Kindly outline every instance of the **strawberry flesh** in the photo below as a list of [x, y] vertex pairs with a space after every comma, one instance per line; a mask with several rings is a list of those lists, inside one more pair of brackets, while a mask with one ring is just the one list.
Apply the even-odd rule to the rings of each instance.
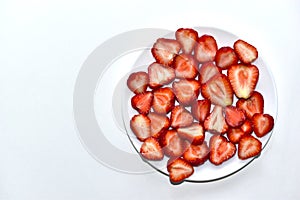
[[200, 145], [190, 145], [184, 153], [183, 156], [184, 159], [192, 165], [194, 166], [198, 166], [202, 164], [206, 161], [207, 161], [209, 157], [209, 153], [210, 151], [208, 146], [206, 142], [202, 142], [204, 143]]
[[192, 104], [191, 111], [192, 114], [195, 119], [202, 123], [206, 118], [209, 114], [210, 113], [211, 105], [210, 101], [207, 99], [201, 99], [203, 100], [198, 100], [194, 103]]
[[152, 106], [155, 112], [162, 114], [165, 114], [170, 112], [173, 108], [175, 104], [175, 96], [171, 88], [167, 87], [163, 88], [161, 88], [154, 90], [153, 95], [153, 99]]
[[130, 75], [127, 80], [127, 85], [130, 90], [136, 94], [143, 93], [145, 92], [148, 86], [149, 82], [149, 78], [147, 73], [145, 72], [137, 72], [130, 74]]
[[259, 76], [259, 72], [258, 68], [254, 65], [249, 65], [237, 64], [239, 65], [234, 65], [229, 68], [228, 71], [228, 78], [235, 94], [238, 98], [241, 98], [248, 99], [254, 90], [258, 81]]
[[176, 130], [171, 129], [173, 130], [169, 130], [163, 135], [162, 136], [160, 141], [161, 143], [161, 145], [166, 156], [171, 157], [180, 157], [184, 152], [186, 147], [185, 146], [184, 140], [181, 139], [176, 131]]
[[140, 151], [140, 153], [145, 159], [150, 160], [162, 160], [164, 156], [162, 149], [160, 146], [160, 145], [156, 138], [150, 137], [148, 138], [147, 138], [141, 146]]
[[222, 69], [228, 69], [230, 66], [238, 63], [238, 58], [234, 51], [231, 47], [221, 47], [217, 52], [215, 58], [216, 65]]
[[130, 122], [130, 125], [131, 129], [136, 136], [140, 141], [144, 141], [145, 140], [149, 137], [151, 136], [151, 128], [150, 126], [151, 122], [149, 118], [146, 115], [142, 114], [138, 114], [133, 116]]
[[213, 109], [213, 110], [205, 120], [204, 123], [204, 128], [210, 132], [214, 134], [223, 134], [228, 130], [228, 126], [223, 115], [223, 111], [222, 107], [218, 106], [215, 106]]
[[181, 55], [177, 55], [174, 60], [173, 66], [175, 70], [176, 77], [182, 79], [194, 79], [198, 74], [198, 64], [196, 60], [190, 55], [186, 54], [179, 54]]
[[238, 57], [243, 63], [248, 64], [249, 64], [257, 59], [258, 55], [258, 52], [256, 48], [252, 45], [244, 41], [239, 39], [234, 44], [234, 50], [236, 53]]
[[271, 115], [267, 114], [257, 113], [253, 115], [252, 119], [254, 134], [255, 132], [256, 136], [261, 137], [265, 136], [267, 134], [273, 129], [274, 125], [274, 119]]
[[201, 35], [203, 36], [199, 37], [195, 46], [195, 56], [197, 60], [201, 63], [212, 61], [214, 61], [216, 53], [218, 49], [217, 43], [214, 37], [210, 35]]
[[158, 63], [153, 63], [148, 67], [149, 81], [149, 86], [154, 89], [170, 83], [175, 79], [175, 71], [172, 67], [164, 66]]
[[132, 97], [131, 102], [132, 107], [137, 110], [140, 114], [148, 114], [151, 108], [152, 104], [153, 96], [152, 92], [144, 92], [146, 93], [136, 94], [136, 95]]
[[194, 29], [188, 28], [179, 28], [175, 33], [176, 40], [179, 42], [182, 49], [183, 53], [187, 54], [191, 54], [193, 50], [195, 45], [198, 38], [198, 33]]
[[238, 127], [242, 125], [246, 119], [246, 115], [244, 111], [244, 110], [238, 108], [234, 106], [228, 106], [224, 108], [225, 112], [225, 119], [228, 125], [232, 127]]
[[259, 155], [262, 149], [262, 144], [259, 140], [254, 137], [250, 135], [249, 136], [245, 136], [240, 139], [238, 146], [238, 157], [243, 160], [245, 160], [252, 157]]
[[236, 148], [234, 144], [227, 140], [224, 136], [220, 135], [213, 135], [210, 139], [209, 145], [210, 147], [210, 156], [209, 158], [210, 162], [214, 164], [215, 165], [219, 165], [233, 157], [236, 152]]
[[168, 162], [167, 166], [167, 170], [169, 173], [169, 178], [171, 183], [174, 184], [178, 184], [182, 183], [185, 179], [189, 177], [194, 173], [194, 169], [192, 165], [188, 162], [181, 158], [176, 158], [178, 159], [170, 159]]
[[171, 122], [171, 127], [175, 128], [184, 127], [190, 126], [193, 122], [193, 117], [190, 112], [183, 107], [179, 105], [176, 105], [171, 112], [171, 118], [170, 116]]
[[247, 99], [239, 99], [236, 103], [236, 107], [237, 107], [244, 110], [248, 119], [251, 119], [254, 114], [257, 113], [263, 113], [264, 109], [264, 101], [263, 97], [259, 92], [255, 91], [254, 91], [251, 96]]
[[173, 82], [172, 87], [177, 100], [178, 100], [179, 103], [183, 105], [189, 105], [197, 99], [200, 92], [200, 85], [198, 81], [194, 80], [187, 80], [183, 79], [178, 81]]
[[193, 124], [187, 127], [181, 127], [177, 129], [177, 131], [180, 137], [189, 141], [191, 144], [198, 145], [203, 143], [205, 136], [205, 134], [204, 129], [202, 125], [197, 123], [193, 123]]
[[151, 122], [151, 127], [150, 125], [151, 131], [151, 136], [155, 138], [159, 138], [167, 129], [168, 131], [168, 129], [170, 125], [170, 121], [168, 117], [164, 115], [159, 114], [152, 112], [148, 114], [148, 116]]

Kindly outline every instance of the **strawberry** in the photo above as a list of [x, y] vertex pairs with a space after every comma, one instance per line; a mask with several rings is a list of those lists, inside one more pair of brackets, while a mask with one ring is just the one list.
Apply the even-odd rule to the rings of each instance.
[[210, 100], [212, 104], [218, 105], [224, 107], [225, 107], [232, 104], [233, 100], [233, 92], [230, 84], [228, 78], [223, 74], [219, 74], [221, 75], [217, 75], [212, 78], [207, 82], [202, 85], [201, 90], [202, 96]]
[[248, 135], [240, 128], [230, 128], [227, 133], [227, 138], [228, 136], [229, 141], [235, 144], [237, 144], [243, 136]]
[[181, 127], [177, 129], [177, 132], [181, 138], [188, 140], [190, 142], [195, 145], [198, 145], [203, 143], [205, 136], [205, 134], [204, 129], [202, 125], [197, 123], [193, 123], [193, 124], [187, 127]]
[[213, 135], [210, 139], [209, 143], [210, 149], [210, 156], [209, 158], [210, 162], [216, 165], [219, 165], [226, 161], [232, 157], [233, 157], [236, 152], [236, 148], [234, 144], [228, 141], [224, 136], [220, 135]]
[[181, 139], [176, 131], [176, 130], [171, 129], [173, 130], [167, 130], [165, 134], [162, 135], [160, 140], [161, 144], [161, 145], [166, 156], [171, 157], [180, 157], [186, 149], [184, 140]]
[[151, 52], [153, 56], [156, 60], [156, 62], [166, 66], [170, 66], [172, 63], [174, 58], [178, 53], [180, 50], [180, 43], [175, 40], [171, 39], [159, 38], [154, 44], [151, 50]]
[[184, 153], [183, 156], [184, 159], [192, 165], [194, 166], [198, 166], [202, 164], [208, 159], [210, 150], [206, 142], [202, 142], [204, 143], [200, 145], [190, 145]]
[[175, 128], [184, 127], [190, 126], [193, 122], [193, 117], [190, 112], [183, 107], [179, 105], [176, 105], [171, 112], [171, 118], [170, 116], [171, 122], [171, 127]]
[[187, 54], [191, 54], [193, 50], [195, 45], [198, 38], [198, 34], [197, 31], [194, 30], [189, 28], [179, 28], [175, 33], [176, 40], [180, 43], [183, 53]]
[[204, 128], [212, 133], [224, 134], [228, 129], [228, 126], [223, 115], [223, 111], [222, 107], [218, 106], [215, 106], [213, 109], [213, 110], [205, 120], [204, 123]]
[[194, 80], [187, 80], [183, 79], [178, 81], [173, 82], [172, 87], [177, 100], [178, 100], [179, 103], [183, 105], [188, 105], [195, 101], [198, 97], [200, 90], [199, 92], [200, 87], [200, 83], [198, 81]]
[[243, 63], [248, 64], [256, 60], [258, 56], [258, 52], [256, 48], [250, 44], [244, 41], [239, 39], [234, 44], [234, 50], [236, 53], [238, 57]]
[[206, 62], [208, 63], [203, 63], [200, 68], [199, 71], [199, 82], [202, 84], [206, 83], [209, 80], [213, 77], [218, 74], [222, 74], [221, 73], [220, 67], [219, 69], [213, 62]]
[[214, 61], [216, 53], [218, 49], [217, 43], [213, 36], [209, 35], [201, 35], [203, 36], [199, 37], [195, 46], [194, 53], [197, 60], [201, 63], [212, 61]]
[[204, 99], [202, 100], [198, 100], [194, 103], [192, 104], [191, 108], [191, 112], [194, 118], [200, 122], [203, 123], [206, 118], [210, 112], [211, 107], [211, 103], [208, 99]]
[[140, 150], [140, 154], [145, 158], [148, 160], [162, 160], [164, 156], [162, 149], [160, 146], [160, 145], [156, 138], [150, 137], [148, 138], [147, 138], [141, 146]]
[[136, 136], [140, 141], [144, 141], [145, 140], [149, 137], [151, 136], [151, 130], [150, 126], [151, 122], [149, 118], [146, 115], [142, 114], [138, 114], [133, 116], [130, 122], [130, 125], [131, 129]]
[[148, 114], [152, 105], [153, 96], [152, 92], [144, 92], [146, 93], [137, 94], [131, 98], [131, 104], [133, 108], [137, 110], [140, 114]]
[[236, 107], [237, 107], [244, 110], [248, 119], [251, 119], [254, 114], [257, 113], [263, 113], [264, 107], [264, 101], [263, 97], [259, 92], [255, 91], [254, 91], [251, 96], [247, 99], [239, 99], [236, 103]]
[[246, 119], [246, 116], [245, 111], [234, 106], [228, 106], [224, 108], [225, 115], [225, 119], [228, 125], [232, 127], [238, 127], [242, 125]]
[[262, 144], [259, 140], [254, 137], [250, 135], [249, 135], [241, 138], [238, 145], [238, 157], [243, 160], [245, 160], [252, 157], [259, 155], [262, 149]]
[[155, 112], [162, 114], [165, 114], [170, 112], [173, 108], [175, 104], [175, 96], [171, 88], [167, 87], [163, 88], [160, 88], [153, 91], [153, 99], [152, 106]]
[[143, 72], [139, 71], [141, 72], [137, 72], [130, 74], [130, 75], [127, 80], [127, 85], [130, 90], [136, 94], [143, 93], [145, 92], [148, 86], [149, 82], [149, 78], [147, 73], [145, 72]]
[[170, 182], [173, 184], [178, 184], [182, 183], [185, 179], [189, 177], [194, 173], [194, 169], [192, 165], [183, 159], [182, 158], [178, 158], [176, 159], [171, 159], [169, 160], [167, 165], [167, 169], [169, 173]]
[[238, 58], [234, 51], [231, 47], [221, 47], [217, 52], [215, 58], [216, 65], [222, 69], [226, 69], [230, 66], [238, 63]]
[[164, 85], [171, 83], [175, 78], [175, 71], [174, 69], [170, 67], [164, 66], [158, 63], [153, 63], [148, 67], [149, 81], [149, 86], [154, 89], [154, 88], [158, 88]]
[[174, 70], [175, 68], [175, 73], [177, 78], [190, 79], [194, 79], [198, 74], [198, 64], [196, 60], [191, 55], [187, 54], [180, 54], [175, 57], [173, 64]]
[[252, 126], [252, 122], [249, 120], [247, 118], [241, 126], [240, 129], [244, 132], [246, 133], [244, 134], [251, 134], [253, 130]]
[[239, 64], [235, 65], [232, 65], [228, 70], [228, 78], [232, 87], [234, 92], [238, 98], [242, 98], [246, 99], [250, 97], [250, 96], [254, 90], [258, 81], [259, 76], [259, 72], [258, 68], [254, 65], [250, 65]]
[[274, 126], [274, 120], [272, 116], [268, 114], [257, 113], [253, 115], [252, 120], [254, 133], [255, 133], [257, 137], [262, 137], [269, 133], [273, 128]]
[[168, 129], [170, 125], [170, 121], [168, 117], [164, 115], [157, 114], [157, 113], [152, 112], [148, 114], [148, 116], [151, 122], [151, 127], [150, 125], [151, 131], [151, 136], [155, 138], [159, 138], [159, 136], [163, 134]]

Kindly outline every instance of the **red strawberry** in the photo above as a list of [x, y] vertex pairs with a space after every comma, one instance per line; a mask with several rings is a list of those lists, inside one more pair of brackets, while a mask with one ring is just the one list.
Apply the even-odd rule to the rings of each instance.
[[212, 61], [214, 61], [217, 50], [218, 50], [217, 43], [213, 36], [208, 35], [204, 35], [199, 38], [198, 38], [197, 42], [195, 46], [195, 56], [197, 60], [201, 63]]
[[226, 161], [232, 157], [233, 157], [236, 152], [236, 148], [234, 144], [228, 141], [224, 136], [220, 135], [213, 135], [210, 139], [209, 145], [210, 147], [210, 156], [209, 158], [210, 162], [216, 165], [219, 165]]
[[193, 144], [196, 145], [198, 145], [203, 143], [205, 137], [205, 133], [202, 125], [197, 123], [193, 123], [193, 124], [187, 127], [181, 127], [177, 129], [177, 131], [180, 137], [187, 140]]
[[257, 113], [253, 115], [252, 119], [254, 134], [255, 132], [256, 136], [261, 137], [265, 136], [267, 134], [273, 129], [274, 125], [274, 120], [272, 116], [268, 114]]
[[140, 151], [141, 155], [148, 160], [162, 160], [164, 156], [162, 149], [160, 146], [159, 142], [154, 138], [152, 137], [148, 137], [141, 146]]
[[237, 40], [234, 44], [234, 50], [236, 53], [238, 57], [243, 63], [248, 64], [252, 62], [257, 59], [258, 55], [257, 49], [255, 47], [248, 43], [242, 40]]
[[232, 127], [238, 127], [242, 125], [246, 119], [246, 115], [244, 110], [238, 108], [233, 106], [228, 106], [224, 108], [225, 112], [225, 119], [228, 125]]
[[217, 52], [215, 57], [215, 61], [217, 66], [223, 69], [227, 69], [230, 66], [238, 63], [238, 58], [234, 51], [231, 47], [221, 47]]
[[181, 139], [176, 131], [177, 130], [167, 130], [165, 134], [161, 136], [161, 141], [160, 139], [161, 145], [166, 156], [171, 157], [179, 157], [182, 155], [186, 148], [184, 140]]
[[165, 114], [171, 111], [173, 108], [175, 104], [175, 96], [171, 88], [167, 87], [165, 88], [161, 88], [154, 90], [153, 95], [154, 95], [152, 104], [154, 111], [161, 114]]
[[151, 112], [153, 113], [149, 113], [148, 116], [151, 122], [151, 127], [150, 125], [151, 131], [151, 136], [155, 138], [159, 138], [160, 135], [164, 133], [168, 129], [170, 125], [170, 121], [168, 117], [164, 115], [162, 115], [155, 113]]
[[153, 56], [156, 60], [156, 62], [166, 66], [170, 66], [172, 64], [173, 60], [176, 55], [180, 50], [180, 44], [175, 40], [171, 39], [159, 38], [153, 46], [153, 47], [151, 50]]
[[148, 86], [149, 82], [149, 78], [147, 73], [145, 72], [137, 72], [130, 74], [130, 75], [127, 80], [127, 85], [130, 90], [136, 94], [142, 93], [145, 92]]
[[176, 40], [180, 43], [183, 53], [190, 54], [191, 54], [193, 50], [195, 45], [198, 38], [198, 34], [197, 31], [194, 30], [189, 28], [179, 28], [175, 33]]
[[258, 81], [259, 76], [259, 72], [258, 68], [254, 65], [248, 65], [238, 64], [236, 65], [232, 65], [228, 70], [228, 78], [235, 93], [238, 98], [242, 98], [246, 99], [250, 97], [250, 96], [254, 90]]
[[170, 182], [173, 184], [178, 184], [182, 183], [185, 179], [191, 176], [194, 172], [193, 166], [183, 159], [182, 158], [178, 158], [176, 159], [170, 159], [167, 166], [167, 169], [169, 173]]
[[209, 80], [213, 77], [218, 74], [222, 74], [221, 73], [220, 67], [219, 69], [213, 62], [209, 62], [202, 64], [199, 70], [199, 82], [202, 84], [206, 83]]
[[208, 159], [210, 150], [206, 142], [202, 142], [204, 143], [200, 145], [190, 145], [186, 151], [184, 152], [183, 157], [186, 161], [188, 161], [191, 165], [196, 166], [198, 166], [202, 164]]
[[204, 122], [204, 121], [210, 112], [211, 106], [211, 104], [209, 100], [207, 99], [202, 99], [204, 100], [199, 100], [194, 103], [191, 108], [191, 112], [194, 118], [200, 122]]
[[179, 103], [183, 105], [188, 105], [195, 101], [198, 97], [199, 94], [200, 84], [198, 81], [194, 80], [187, 80], [183, 79], [176, 82], [173, 82], [172, 87], [175, 95]]
[[233, 92], [228, 79], [225, 74], [220, 74], [222, 75], [217, 75], [212, 78], [207, 82], [203, 84], [201, 88], [202, 96], [210, 100], [212, 104], [219, 105], [223, 107], [225, 107], [232, 104], [233, 100]]
[[257, 113], [263, 113], [264, 107], [264, 101], [263, 97], [259, 92], [255, 91], [254, 91], [251, 96], [247, 99], [239, 99], [236, 104], [237, 107], [244, 110], [248, 119], [251, 119], [254, 114]]
[[253, 130], [252, 126], [252, 122], [249, 120], [247, 118], [240, 128], [244, 133], [245, 131], [245, 134], [251, 134]]
[[148, 68], [149, 80], [149, 86], [152, 88], [158, 88], [164, 85], [171, 83], [175, 78], [175, 71], [173, 68], [161, 65], [161, 64], [156, 63], [152, 63]]
[[212, 133], [218, 133], [223, 134], [228, 130], [228, 126], [223, 115], [223, 111], [222, 107], [218, 106], [215, 106], [213, 110], [205, 120], [204, 123], [205, 130], [207, 130], [211, 132]]
[[146, 93], [137, 94], [131, 98], [131, 104], [133, 108], [137, 110], [140, 114], [148, 114], [150, 110], [152, 103], [153, 98], [153, 94], [150, 92], [144, 92]]
[[171, 112], [171, 126], [174, 128], [185, 127], [190, 126], [193, 122], [193, 117], [190, 112], [183, 107], [179, 105], [176, 105]]
[[133, 116], [130, 122], [130, 125], [131, 129], [136, 136], [140, 141], [144, 141], [146, 139], [151, 136], [151, 130], [150, 125], [151, 121], [150, 120], [146, 115], [142, 114], [138, 114]]
[[180, 54], [175, 57], [173, 65], [175, 70], [176, 77], [179, 78], [194, 79], [198, 74], [198, 64], [196, 60], [190, 55], [186, 54]]
[[259, 155], [262, 149], [262, 144], [259, 140], [254, 137], [250, 135], [249, 136], [245, 136], [240, 139], [238, 146], [238, 157], [243, 160], [245, 160], [252, 157]]
[[228, 136], [229, 141], [235, 144], [237, 144], [243, 136], [248, 135], [240, 128], [230, 128], [227, 133], [227, 138]]

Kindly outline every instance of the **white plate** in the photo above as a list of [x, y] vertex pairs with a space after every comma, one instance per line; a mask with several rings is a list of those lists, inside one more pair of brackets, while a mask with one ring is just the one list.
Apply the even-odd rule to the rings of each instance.
[[[198, 167], [194, 167], [194, 174], [185, 181], [194, 182], [206, 182], [218, 180], [229, 176], [241, 170], [253, 161], [257, 157], [245, 160], [240, 160], [236, 154], [234, 157], [219, 166], [215, 166], [208, 161]], [[259, 69], [259, 79], [255, 90], [261, 93], [264, 98], [264, 113], [267, 113], [273, 116], [276, 123], [277, 111], [277, 96], [275, 82], [268, 66], [259, 55], [258, 59], [254, 63]], [[124, 124], [129, 138], [133, 146], [138, 153], [142, 144], [135, 136], [130, 127], [130, 119], [138, 112], [131, 107], [131, 99], [134, 94], [125, 86], [122, 103], [122, 115]], [[233, 46], [233, 43], [238, 39], [248, 40], [245, 38], [239, 38], [233, 34], [226, 31], [215, 28], [205, 27], [197, 27], [193, 29], [198, 30], [198, 35], [208, 34], [214, 36], [217, 42], [219, 48], [223, 46]], [[131, 70], [127, 75], [127, 78], [131, 72], [142, 71], [147, 72], [148, 65], [155, 61], [151, 54], [150, 49], [144, 51], [133, 66]], [[141, 159], [158, 171], [163, 174], [168, 175], [167, 169], [166, 169], [168, 158], [166, 155], [162, 161], [148, 161], [144, 159]], [[261, 154], [263, 154], [265, 148], [273, 132], [273, 130], [260, 140], [263, 146], [263, 150]], [[164, 38], [175, 38], [174, 33], [164, 35]], [[212, 134], [207, 131], [205, 140], [208, 141]], [[236, 99], [235, 97], [233, 105], [235, 105]], [[202, 99], [201, 94], [198, 99]], [[255, 43], [253, 43], [254, 47]]]

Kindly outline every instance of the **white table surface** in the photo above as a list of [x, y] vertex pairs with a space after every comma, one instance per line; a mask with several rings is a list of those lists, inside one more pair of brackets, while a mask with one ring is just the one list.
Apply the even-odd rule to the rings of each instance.
[[[59, 200], [132, 199], [277, 199], [299, 199], [300, 168], [300, 129], [299, 123], [300, 103], [299, 86], [300, 4], [298, 0], [266, 1], [176, 1], [132, 1], [112, 1], [36, 0], [1, 0], [0, 5], [0, 176], [0, 200], [46, 200], [55, 199]], [[73, 113], [73, 93], [75, 81], [82, 64], [91, 52], [103, 42], [115, 35], [138, 28], [163, 28], [174, 30], [180, 27], [193, 27], [195, 26], [209, 26], [221, 28], [245, 37], [255, 39], [262, 54], [272, 70], [277, 85], [278, 99], [278, 117], [271, 140], [262, 157], [240, 172], [224, 180], [206, 184], [184, 183], [178, 186], [171, 185], [166, 177], [156, 173], [137, 175], [118, 172], [99, 163], [87, 152], [80, 142], [74, 122]]]

